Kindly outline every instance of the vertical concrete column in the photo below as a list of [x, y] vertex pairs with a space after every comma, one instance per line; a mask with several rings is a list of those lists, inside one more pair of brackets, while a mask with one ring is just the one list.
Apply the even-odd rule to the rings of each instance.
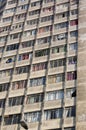
[[78, 57], [77, 72], [78, 76], [77, 77], [77, 95], [76, 99], [77, 97], [76, 104], [76, 130], [86, 130], [86, 0], [79, 0], [79, 13], [78, 15], [79, 21], [78, 25], [79, 24], [78, 30], [79, 34], [78, 32], [79, 37], [78, 38]]

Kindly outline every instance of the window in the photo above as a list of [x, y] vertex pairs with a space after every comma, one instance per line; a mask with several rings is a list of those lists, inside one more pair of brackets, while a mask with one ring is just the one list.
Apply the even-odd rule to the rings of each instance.
[[12, 15], [11, 17], [3, 18], [3, 22], [8, 22], [12, 21]]
[[22, 13], [22, 14], [15, 15], [14, 18], [16, 20], [20, 20], [25, 18], [26, 17], [26, 13]]
[[15, 12], [15, 8], [16, 10], [15, 6], [14, 8], [7, 9], [3, 12], [5, 13], [8, 13]]
[[76, 51], [77, 49], [77, 43], [73, 43], [69, 44], [69, 51]]
[[52, 31], [52, 26], [50, 25], [51, 26], [47, 26], [45, 27], [39, 28], [38, 33], [42, 33], [50, 31]]
[[15, 97], [9, 98], [8, 102], [9, 101], [8, 103], [10, 108], [12, 106], [22, 105], [23, 103], [24, 97], [22, 96], [18, 97]]
[[41, 113], [42, 112], [37, 111], [35, 112], [25, 113], [24, 116], [26, 121], [29, 122], [36, 122], [40, 121]]
[[69, 107], [65, 108], [65, 117], [75, 117], [75, 106], [71, 106], [73, 107]]
[[15, 30], [16, 29], [22, 29], [24, 24], [23, 21], [22, 23], [18, 23], [14, 25], [11, 26], [11, 31]]
[[78, 25], [78, 19], [70, 21], [70, 26]]
[[31, 16], [35, 15], [40, 14], [40, 9], [36, 10], [29, 12], [29, 16]]
[[27, 25], [35, 25], [36, 24], [37, 26], [38, 22], [38, 19], [32, 19], [34, 20], [27, 21]]
[[56, 1], [54, 0], [44, 0], [43, 2], [47, 4], [47, 3]]
[[36, 103], [44, 101], [43, 100], [43, 94], [33, 94], [35, 95], [31, 95], [27, 96], [26, 103], [27, 104]]
[[22, 5], [17, 7], [17, 11], [27, 10], [28, 6], [29, 5]]
[[57, 19], [67, 18], [69, 16], [69, 12], [62, 12], [64, 13], [56, 14], [55, 17]]
[[78, 0], [71, 0], [71, 5], [73, 5], [78, 4]]
[[37, 45], [45, 44], [46, 43], [50, 43], [51, 39], [50, 35], [49, 37], [47, 37], [41, 38], [37, 40]]
[[0, 77], [3, 78], [4, 78], [5, 75], [6, 77], [9, 76], [13, 75], [12, 74], [12, 69], [9, 69], [7, 70], [0, 71]]
[[0, 108], [4, 108], [5, 106], [5, 99], [0, 99]]
[[76, 64], [77, 62], [77, 57], [75, 56], [73, 57], [69, 57], [68, 60], [68, 65]]
[[51, 16], [42, 17], [41, 20], [41, 22], [45, 22], [53, 20], [53, 15], [49, 15]]
[[43, 70], [47, 68], [47, 63], [45, 62], [46, 63], [42, 63], [34, 64], [32, 67], [32, 71], [36, 71]]
[[29, 30], [24, 32], [23, 35], [25, 37], [31, 36], [35, 36], [36, 34], [36, 29], [32, 30]]
[[75, 10], [71, 10], [71, 15], [75, 15], [78, 14], [78, 10], [76, 8]]
[[0, 52], [1, 54], [4, 50], [4, 47], [0, 47]]
[[1, 115], [0, 118], [0, 124], [1, 126], [2, 119]]
[[17, 81], [12, 83], [12, 90], [22, 89], [26, 87], [27, 81], [25, 80], [21, 80], [23, 81]]
[[54, 28], [55, 30], [68, 27], [68, 22], [63, 22], [65, 23], [61, 23], [54, 25]]
[[[73, 94], [75, 93], [76, 89], [74, 88], [69, 88], [67, 89], [66, 90], [66, 98], [70, 98], [74, 97]], [[75, 96], [76, 96], [76, 95], [75, 94]]]
[[32, 57], [32, 53], [23, 53], [25, 54], [20, 54], [18, 57], [18, 61], [27, 60], [29, 59], [30, 61]]
[[44, 49], [46, 50], [40, 50], [35, 52], [35, 57], [40, 57], [45, 56], [49, 54], [49, 49]]
[[0, 33], [9, 31], [10, 30], [10, 26], [6, 26], [4, 27], [0, 27]]
[[52, 50], [53, 55], [55, 53], [67, 52], [66, 51], [66, 45], [62, 45], [62, 46], [53, 47]]
[[72, 38], [73, 37], [77, 38], [78, 36], [78, 31], [74, 31], [70, 32], [70, 37]]
[[45, 77], [41, 77], [39, 78], [35, 78], [30, 80], [30, 87], [36, 86], [45, 85], [46, 79]]
[[13, 1], [8, 1], [8, 5], [14, 4], [18, 1], [16, 0], [11, 0]]
[[22, 66], [24, 67], [20, 67], [16, 68], [15, 73], [15, 74], [19, 74], [28, 73], [29, 71], [29, 66]]
[[48, 77], [48, 83], [50, 84], [54, 83], [58, 83], [64, 81], [64, 74], [62, 73], [60, 74], [49, 76]]
[[11, 40], [15, 39], [20, 38], [21, 34], [22, 33], [18, 33], [14, 34], [11, 34], [9, 38]]
[[21, 115], [20, 114], [16, 114], [14, 115], [8, 115], [4, 117], [4, 125], [7, 125], [16, 124], [20, 123]]
[[70, 3], [66, 3], [62, 4], [56, 6], [56, 11], [61, 10], [65, 9], [63, 8], [68, 8], [69, 4]]
[[75, 71], [71, 71], [73, 72], [67, 72], [67, 81], [72, 80], [76, 80], [77, 78], [77, 72]]
[[2, 43], [6, 41], [7, 37], [5, 36], [1, 37], [0, 38], [0, 43]]
[[45, 100], [47, 101], [52, 100], [63, 99], [64, 97], [64, 95], [63, 90], [59, 90], [57, 91], [58, 90], [54, 91], [48, 92], [46, 94]]
[[67, 127], [69, 128], [64, 128], [64, 130], [75, 130], [75, 127]]
[[60, 34], [53, 36], [53, 41], [55, 41], [66, 40], [67, 38], [67, 34], [65, 33], [61, 34]]
[[24, 42], [20, 44], [21, 48], [31, 47], [34, 46], [35, 40], [31, 40], [31, 41]]
[[54, 11], [54, 6], [49, 7], [43, 8], [43, 13], [47, 13], [53, 11]]
[[19, 48], [19, 44], [18, 43], [16, 44], [8, 45], [6, 49], [6, 51], [18, 50], [17, 49]]
[[41, 1], [37, 1], [32, 3], [31, 2], [31, 7], [38, 6], [42, 5], [41, 4]]
[[59, 60], [50, 61], [50, 68], [58, 67], [63, 66], [65, 66], [65, 61], [66, 63], [65, 59], [57, 59]]
[[9, 83], [4, 83], [6, 84], [0, 84], [0, 92], [7, 91], [9, 87]]
[[57, 109], [51, 110], [46, 110], [44, 113], [44, 119], [47, 120], [53, 119], [62, 118], [62, 113], [63, 113], [61, 108]]

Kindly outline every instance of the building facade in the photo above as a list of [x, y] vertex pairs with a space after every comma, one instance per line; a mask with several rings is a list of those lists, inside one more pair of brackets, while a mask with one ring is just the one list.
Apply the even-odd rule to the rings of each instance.
[[20, 124], [20, 120], [23, 119], [27, 122], [30, 130], [86, 130], [86, 59], [85, 61], [86, 55], [86, 1], [84, 0], [2, 0], [0, 3], [0, 130], [25, 130]]

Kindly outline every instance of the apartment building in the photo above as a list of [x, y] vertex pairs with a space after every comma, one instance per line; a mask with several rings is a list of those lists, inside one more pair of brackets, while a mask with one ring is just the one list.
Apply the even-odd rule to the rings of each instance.
[[20, 120], [23, 119], [28, 123], [29, 130], [86, 130], [86, 59], [85, 61], [86, 53], [86, 0], [2, 0], [0, 3], [0, 130], [25, 130], [20, 124]]

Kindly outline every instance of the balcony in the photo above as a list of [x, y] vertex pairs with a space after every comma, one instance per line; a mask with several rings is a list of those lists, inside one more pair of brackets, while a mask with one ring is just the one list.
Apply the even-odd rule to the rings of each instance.
[[29, 87], [28, 85], [27, 95], [32, 94], [40, 93], [43, 92], [44, 86], [42, 84], [41, 86], [33, 87]]
[[1, 64], [0, 65], [0, 70], [3, 70], [13, 68], [14, 63], [8, 63], [10, 64], [3, 63]]
[[54, 1], [52, 2], [43, 3], [43, 8], [49, 7], [50, 6], [54, 6]]
[[53, 33], [53, 35], [61, 34], [62, 33], [66, 33], [68, 30], [68, 28], [64, 28], [62, 29], [55, 29]]
[[21, 89], [10, 90], [9, 95], [10, 99], [12, 97], [16, 97], [24, 95], [24, 93], [25, 89], [23, 88]]
[[51, 35], [51, 31], [47, 31], [47, 32], [38, 33], [37, 36], [37, 38], [47, 37]]
[[[63, 82], [59, 82], [59, 83], [48, 84], [46, 87], [46, 91], [52, 91], [56, 90], [63, 89], [64, 85], [64, 83]], [[53, 87], [52, 88], [52, 86], [53, 86]]]
[[[55, 16], [54, 24], [59, 23], [60, 23], [68, 21], [68, 18], [67, 17], [63, 18], [56, 18]], [[58, 12], [57, 11], [57, 13], [58, 13]]]
[[3, 18], [8, 17], [10, 17], [14, 15], [14, 12], [10, 12], [8, 13], [3, 13]]
[[26, 1], [19, 1], [18, 6], [19, 6], [23, 5], [28, 4], [28, 0], [24, 0]]
[[24, 31], [28, 31], [26, 30], [30, 29], [28, 30], [32, 29], [36, 29], [37, 28], [37, 24], [33, 25], [25, 25], [24, 30]]
[[75, 50], [73, 51], [69, 51], [68, 56], [76, 56], [77, 55], [77, 51]]
[[44, 104], [44, 110], [49, 109], [53, 109], [62, 107], [62, 100], [55, 100], [51, 101], [45, 101]]
[[13, 56], [11, 55], [16, 55], [17, 54], [17, 50], [12, 50], [14, 51], [5, 51], [4, 56], [4, 57]]
[[39, 103], [34, 103], [32, 104], [26, 104], [24, 108], [24, 112], [26, 112], [24, 113], [29, 112], [41, 110], [41, 105], [43, 104]]
[[33, 78], [42, 77], [46, 75], [46, 70], [38, 70], [40, 71], [31, 72], [30, 78]]
[[13, 75], [13, 79], [12, 80], [13, 82], [18, 80], [22, 80], [27, 79], [28, 75], [28, 73], [24, 73], [24, 74]]
[[12, 4], [9, 5], [7, 4], [5, 9], [14, 8], [16, 7], [16, 3]]
[[15, 114], [19, 113], [17, 114], [21, 113], [21, 105], [17, 105], [19, 106], [7, 107], [6, 107], [5, 111], [5, 115], [10, 115], [13, 114], [11, 115]]
[[41, 12], [40, 18], [41, 17], [43, 17], [53, 15], [53, 11], [51, 11], [47, 13], [45, 12]]
[[67, 81], [66, 84], [66, 86], [70, 86], [68, 87], [72, 86], [70, 87], [76, 86], [76, 80], [70, 80], [72, 81]]
[[50, 20], [51, 21], [41, 22], [39, 24], [39, 28], [45, 26], [52, 25], [52, 21]]
[[[12, 130], [10, 129], [14, 130], [17, 130], [18, 126], [18, 124], [16, 125], [6, 125], [2, 127], [2, 130]], [[23, 129], [22, 128], [22, 130], [23, 130]]]
[[68, 65], [67, 67], [67, 71], [75, 71], [77, 69], [77, 65], [75, 64], [73, 65]]
[[50, 68], [49, 67], [48, 75], [58, 74], [59, 73], [63, 73], [65, 71], [65, 67], [63, 66], [60, 67]]
[[19, 61], [16, 62], [16, 67], [25, 66], [30, 64], [30, 60], [28, 58], [27, 60], [23, 60]]
[[28, 41], [31, 40], [35, 39], [35, 35], [30, 35], [28, 36], [22, 36], [21, 42], [24, 42], [28, 40]]
[[[42, 126], [43, 130], [48, 128], [49, 129], [56, 129], [61, 127], [62, 121], [61, 119], [51, 119], [53, 120], [49, 120], [43, 121]], [[52, 124], [52, 125], [51, 126], [51, 124]]]
[[76, 100], [74, 98], [68, 99], [67, 97], [65, 101], [65, 105], [66, 107], [70, 106], [74, 106], [76, 104]]
[[56, 3], [56, 4], [60, 4], [65, 3], [70, 1], [68, 0], [63, 0], [65, 1], [61, 0], [57, 0]]
[[68, 127], [75, 126], [75, 118], [73, 117], [68, 117], [70, 118], [65, 118], [64, 121], [64, 127]]
[[1, 100], [3, 96], [3, 99], [6, 98], [7, 91], [3, 91], [1, 92], [0, 93], [0, 98]]
[[3, 31], [5, 32], [0, 32], [0, 37], [2, 37], [8, 35], [8, 31]]
[[10, 82], [10, 76], [5, 76], [7, 77], [0, 77], [0, 84], [8, 82]]
[[19, 33], [21, 32], [23, 27], [21, 28], [15, 29], [10, 31], [10, 34]]
[[35, 50], [37, 50], [49, 48], [49, 43], [44, 43], [37, 45], [36, 43], [35, 47]]
[[53, 60], [65, 58], [66, 54], [65, 56], [65, 52], [63, 52], [61, 53], [51, 54], [50, 59], [51, 60]]
[[[32, 7], [29, 7], [29, 11], [31, 11], [35, 10], [40, 9], [40, 5]], [[31, 0], [31, 2], [32, 2], [32, 1]]]
[[52, 42], [51, 47], [63, 45], [65, 45], [67, 41], [66, 40], [65, 38], [64, 40], [60, 40], [54, 41]]
[[22, 51], [24, 53], [31, 52], [33, 49], [33, 47], [28, 47], [24, 48], [20, 48], [19, 50], [19, 54], [22, 54]]
[[16, 44], [14, 43], [19, 43], [20, 38], [15, 38], [17, 39], [11, 39], [13, 40], [8, 39], [7, 44], [7, 45]]
[[33, 57], [33, 64], [42, 62], [46, 62], [48, 60], [48, 56], [42, 56], [40, 57]]

